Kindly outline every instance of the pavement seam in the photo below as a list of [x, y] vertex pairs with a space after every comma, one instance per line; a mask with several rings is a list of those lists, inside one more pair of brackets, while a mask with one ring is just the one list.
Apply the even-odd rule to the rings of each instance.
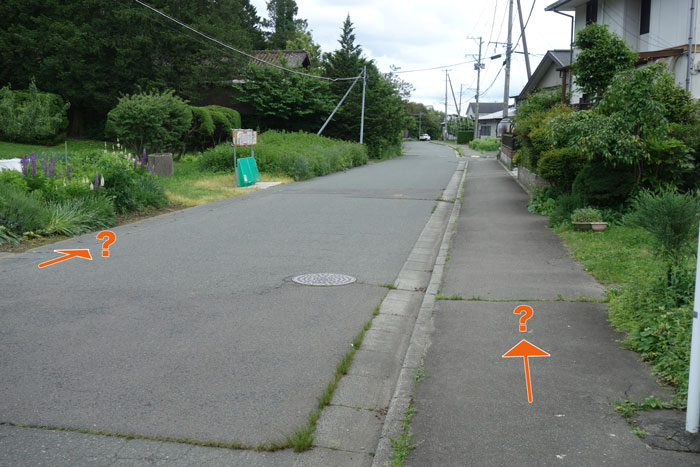
[[461, 178], [456, 187], [447, 187], [454, 190], [453, 207], [439, 247], [438, 254], [434, 264], [433, 271], [416, 320], [408, 347], [404, 356], [402, 366], [391, 401], [384, 421], [380, 438], [375, 451], [372, 467], [382, 467], [390, 460], [393, 450], [391, 440], [396, 439], [401, 435], [402, 421], [406, 410], [411, 404], [412, 395], [416, 382], [413, 375], [422, 363], [423, 358], [431, 342], [433, 327], [431, 318], [436, 305], [436, 296], [441, 284], [444, 271], [444, 267], [438, 267], [437, 262], [444, 264], [452, 239], [462, 203], [459, 194], [465, 182], [469, 162], [465, 160]]

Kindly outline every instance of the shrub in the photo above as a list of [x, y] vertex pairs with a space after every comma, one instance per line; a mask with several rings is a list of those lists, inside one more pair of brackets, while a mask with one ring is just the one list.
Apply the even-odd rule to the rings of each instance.
[[570, 217], [572, 222], [602, 222], [602, 214], [600, 210], [590, 207], [586, 207], [582, 208], [575, 209], [572, 213]]
[[553, 211], [550, 215], [548, 224], [551, 228], [571, 221], [571, 213], [577, 209], [584, 206], [584, 202], [580, 195], [575, 193], [571, 194], [566, 194], [566, 193], [557, 197], [556, 201], [556, 205]]
[[37, 195], [24, 191], [10, 184], [0, 183], [0, 225], [6, 226], [11, 232], [21, 235], [26, 232], [34, 231], [42, 229], [46, 224], [48, 213], [43, 203]]
[[33, 81], [29, 86], [28, 91], [12, 91], [8, 85], [0, 90], [0, 140], [12, 142], [34, 144], [51, 145], [62, 141], [64, 131], [68, 126], [67, 114], [68, 104], [58, 95], [49, 93], [39, 92]]
[[190, 127], [192, 119], [192, 112], [188, 105], [181, 99], [175, 96], [173, 91], [167, 91], [162, 93], [152, 92], [125, 96], [119, 99], [117, 106], [109, 112], [105, 129], [107, 135], [115, 137], [136, 154], [141, 154], [145, 149], [152, 153], [159, 152], [175, 152], [182, 147], [181, 137]]
[[700, 193], [691, 193], [681, 194], [672, 190], [665, 190], [657, 194], [645, 189], [637, 195], [631, 202], [632, 212], [625, 217], [625, 223], [638, 226], [651, 233], [654, 239], [654, 245], [659, 255], [671, 266], [679, 264], [684, 258], [692, 253], [691, 246], [696, 235], [698, 220], [697, 216], [700, 211]]
[[534, 213], [542, 215], [550, 215], [556, 208], [556, 200], [550, 196], [553, 194], [550, 188], [540, 188], [535, 190], [530, 201], [527, 206], [528, 211]]
[[627, 165], [614, 167], [594, 159], [588, 162], [575, 178], [572, 187], [572, 193], [583, 200], [585, 204], [601, 207], [608, 207], [616, 209], [621, 209], [635, 186], [634, 174]]
[[583, 168], [587, 161], [587, 156], [579, 150], [565, 148], [553, 149], [543, 152], [537, 164], [537, 171], [540, 176], [546, 180], [560, 193], [570, 192], [574, 180], [576, 176]]
[[80, 198], [47, 204], [48, 218], [44, 231], [48, 234], [56, 234], [70, 236], [74, 236], [89, 232], [107, 228], [114, 224], [115, 218], [114, 207], [108, 199], [101, 196], [89, 196]]
[[469, 129], [465, 130], [459, 130], [457, 133], [457, 143], [460, 144], [468, 144], [469, 142], [473, 140], [473, 136], [474, 136], [473, 130]]
[[487, 137], [479, 139], [475, 139], [469, 142], [469, 147], [480, 152], [493, 151], [499, 150], [501, 143], [499, 138], [493, 137]]

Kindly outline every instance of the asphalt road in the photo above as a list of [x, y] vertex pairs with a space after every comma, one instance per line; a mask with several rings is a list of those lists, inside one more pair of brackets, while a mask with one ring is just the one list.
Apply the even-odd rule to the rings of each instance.
[[[403, 157], [308, 181], [278, 187], [113, 228], [117, 240], [110, 248], [110, 258], [100, 258], [101, 241], [86, 235], [0, 260], [0, 422], [254, 444], [281, 439], [305, 421], [343, 354], [387, 291], [383, 284], [393, 283], [457, 165], [453, 150], [429, 143], [409, 143]], [[356, 276], [356, 284], [339, 287], [307, 287], [290, 282], [291, 276], [312, 272], [333, 272]], [[38, 263], [57, 257], [53, 249], [90, 248], [94, 261], [74, 259], [39, 270]]]

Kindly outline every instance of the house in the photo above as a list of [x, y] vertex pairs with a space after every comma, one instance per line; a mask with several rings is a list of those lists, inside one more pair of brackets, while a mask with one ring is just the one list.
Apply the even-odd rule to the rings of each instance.
[[[490, 120], [487, 124], [483, 124], [483, 119], [492, 114], [499, 111], [502, 116], [503, 104], [502, 102], [479, 102], [479, 135], [481, 139], [487, 136], [496, 136], [495, 127]], [[469, 103], [466, 113], [466, 117], [470, 117], [475, 120], [476, 110], [476, 103]]]
[[521, 101], [527, 98], [528, 95], [536, 91], [544, 89], [554, 89], [561, 86], [564, 94], [566, 93], [569, 66], [571, 63], [572, 51], [569, 49], [563, 50], [549, 50], [545, 55], [518, 96], [515, 97], [516, 104]]
[[[499, 111], [487, 114], [480, 114], [479, 124], [480, 126], [480, 137], [484, 138], [488, 136], [499, 137], [502, 135], [498, 132], [498, 125], [503, 119], [503, 111], [502, 106]], [[517, 116], [517, 108], [514, 106], [509, 106], [508, 113], [509, 117]]]
[[[689, 90], [695, 99], [700, 98], [700, 79], [698, 75], [700, 67], [691, 60], [691, 72], [688, 73], [689, 40], [690, 24], [690, 2], [686, 0], [559, 0], [546, 7], [545, 11], [557, 12], [566, 15], [574, 14], [574, 22], [576, 32], [591, 23], [608, 24], [609, 30], [623, 38], [630, 48], [638, 52], [641, 62], [663, 62], [667, 64], [667, 69], [674, 74], [677, 83], [685, 87], [687, 78]], [[582, 97], [576, 90], [574, 82], [572, 103], [576, 104], [580, 102]], [[696, 37], [697, 24], [691, 34]], [[693, 40], [693, 57], [697, 47]]]
[[310, 59], [308, 53], [304, 50], [254, 50], [252, 54], [256, 57], [255, 63], [259, 64], [263, 61], [269, 62], [278, 65], [282, 65], [291, 68], [309, 68], [311, 65]]

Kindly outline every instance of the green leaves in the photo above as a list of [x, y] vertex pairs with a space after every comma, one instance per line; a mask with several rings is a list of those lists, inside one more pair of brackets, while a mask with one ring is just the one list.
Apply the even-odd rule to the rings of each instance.
[[577, 32], [574, 46], [580, 50], [572, 66], [577, 85], [583, 93], [594, 97], [599, 97], [610, 83], [615, 75], [621, 71], [632, 69], [637, 59], [637, 54], [628, 47], [622, 38], [615, 34], [608, 31], [608, 25], [592, 23]]
[[152, 153], [157, 152], [173, 152], [181, 146], [181, 137], [190, 126], [192, 118], [192, 112], [186, 103], [171, 91], [167, 91], [163, 93], [151, 92], [122, 97], [116, 107], [109, 112], [106, 130], [117, 138], [131, 150], [140, 155], [143, 150], [147, 150]]

